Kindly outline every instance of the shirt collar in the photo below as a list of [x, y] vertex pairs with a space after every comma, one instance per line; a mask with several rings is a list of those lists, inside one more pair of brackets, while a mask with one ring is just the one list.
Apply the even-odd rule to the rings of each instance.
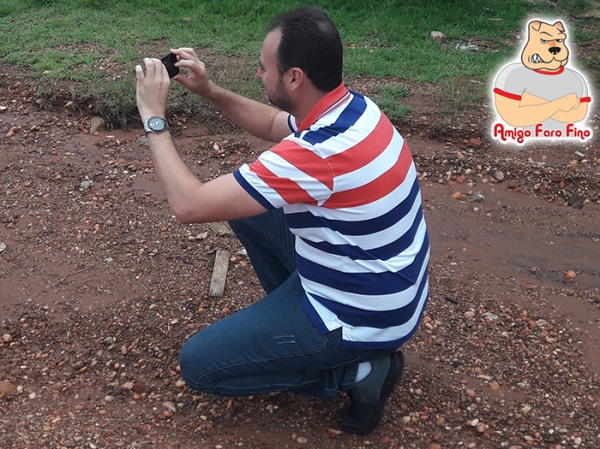
[[335, 89], [329, 92], [316, 103], [298, 127], [298, 131], [302, 131], [307, 129], [326, 113], [334, 109], [344, 102], [349, 96], [349, 92], [343, 83]]
[[551, 71], [537, 70], [533, 70], [537, 73], [547, 75], [558, 75], [564, 72], [565, 68], [565, 66], [561, 66], [557, 71]]

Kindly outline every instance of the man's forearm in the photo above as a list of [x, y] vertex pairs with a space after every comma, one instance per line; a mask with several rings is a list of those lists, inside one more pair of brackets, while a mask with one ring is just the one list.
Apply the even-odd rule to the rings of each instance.
[[290, 133], [289, 127], [282, 125], [287, 122], [287, 113], [273, 107], [245, 97], [223, 88], [210, 81], [210, 88], [203, 96], [213, 103], [216, 107], [230, 118], [235, 123], [247, 132], [262, 139], [273, 142], [278, 142]]
[[160, 185], [168, 201], [169, 205], [173, 212], [180, 221], [184, 220], [190, 209], [198, 205], [193, 205], [194, 192], [202, 186], [201, 182], [191, 171], [182, 159], [177, 151], [171, 135], [168, 131], [160, 134], [150, 133], [147, 135], [154, 167]]

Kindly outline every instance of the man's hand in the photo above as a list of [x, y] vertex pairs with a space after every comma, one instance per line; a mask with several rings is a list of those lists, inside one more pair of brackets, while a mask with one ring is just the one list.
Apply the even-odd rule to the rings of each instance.
[[190, 91], [203, 97], [213, 103], [214, 106], [225, 114], [235, 123], [249, 133], [265, 140], [275, 142], [279, 142], [292, 132], [288, 124], [288, 113], [279, 110], [269, 105], [249, 99], [219, 86], [209, 79], [204, 62], [200, 61], [195, 51], [191, 48], [181, 48], [169, 50], [178, 57], [178, 61], [174, 66], [187, 69], [187, 75], [180, 74], [172, 78]]
[[171, 49], [170, 52], [178, 56], [179, 60], [175, 65], [180, 68], [184, 67], [187, 68], [188, 72], [187, 76], [182, 74], [177, 75], [173, 79], [180, 83], [192, 92], [202, 96], [207, 96], [211, 87], [211, 83], [208, 77], [205, 64], [199, 58], [192, 48], [181, 48], [177, 49]]
[[135, 69], [136, 73], [136, 99], [137, 105], [142, 121], [146, 120], [152, 116], [158, 116], [165, 117], [166, 104], [171, 82], [166, 69], [159, 59], [151, 58], [145, 58], [144, 61], [146, 72], [145, 76], [141, 65], [137, 65]]

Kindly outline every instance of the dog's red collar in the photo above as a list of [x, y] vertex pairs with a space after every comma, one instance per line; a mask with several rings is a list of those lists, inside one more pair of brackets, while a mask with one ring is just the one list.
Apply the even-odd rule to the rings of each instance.
[[533, 70], [537, 73], [547, 75], [558, 75], [563, 73], [565, 68], [565, 66], [561, 66], [559, 69], [559, 70], [551, 72], [550, 71], [538, 70]]

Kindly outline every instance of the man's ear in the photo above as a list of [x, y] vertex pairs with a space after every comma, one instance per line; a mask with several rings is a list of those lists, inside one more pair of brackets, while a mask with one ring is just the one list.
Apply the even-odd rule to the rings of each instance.
[[306, 75], [303, 70], [297, 67], [292, 67], [294, 68], [289, 69], [286, 75], [286, 81], [289, 87], [294, 90], [300, 87], [306, 78], [307, 80]]

